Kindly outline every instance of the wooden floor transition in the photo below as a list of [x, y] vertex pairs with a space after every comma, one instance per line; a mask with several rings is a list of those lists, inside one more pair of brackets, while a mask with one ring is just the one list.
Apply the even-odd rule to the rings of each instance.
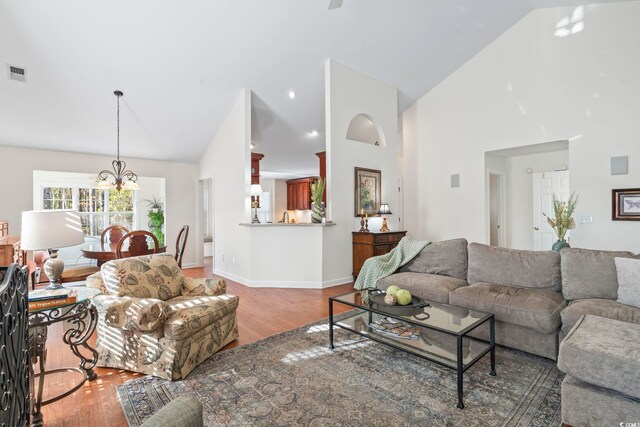
[[[240, 296], [240, 303], [237, 313], [240, 339], [226, 346], [222, 351], [255, 341], [275, 334], [301, 326], [328, 316], [328, 297], [352, 290], [352, 283], [320, 290], [260, 288], [252, 288], [227, 280], [229, 293]], [[128, 426], [125, 419], [115, 392], [115, 386], [141, 375], [127, 371], [103, 368], [95, 368], [99, 378], [92, 382], [86, 382], [82, 388], [66, 398], [42, 407], [45, 426], [68, 427], [75, 426], [107, 427]], [[77, 366], [78, 360], [61, 340], [62, 325], [54, 325], [49, 331], [47, 369]], [[54, 375], [45, 380], [44, 398], [57, 394], [71, 387], [79, 379], [79, 374], [64, 373]], [[193, 277], [214, 277], [210, 263], [203, 268], [187, 269], [184, 274]], [[336, 312], [346, 311], [347, 306], [336, 307]]]

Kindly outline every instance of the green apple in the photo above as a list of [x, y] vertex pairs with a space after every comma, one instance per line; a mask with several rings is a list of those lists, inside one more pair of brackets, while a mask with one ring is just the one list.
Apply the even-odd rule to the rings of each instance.
[[394, 295], [401, 289], [397, 286], [393, 285], [387, 288], [386, 293], [388, 295]]
[[407, 290], [401, 289], [396, 292], [395, 297], [396, 295], [397, 303], [400, 305], [407, 305], [411, 303], [412, 297], [411, 293]]

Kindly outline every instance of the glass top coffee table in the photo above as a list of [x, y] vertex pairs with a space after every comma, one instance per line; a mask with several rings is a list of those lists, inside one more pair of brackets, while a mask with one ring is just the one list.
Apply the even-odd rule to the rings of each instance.
[[[410, 306], [388, 306], [376, 303], [381, 291], [371, 289], [351, 292], [329, 298], [329, 348], [334, 349], [333, 327], [336, 326], [362, 336], [450, 368], [457, 371], [458, 408], [463, 409], [463, 373], [489, 352], [490, 353], [491, 375], [495, 377], [495, 320], [493, 314], [486, 313], [455, 306], [427, 301]], [[420, 333], [418, 339], [403, 339], [380, 332], [370, 326], [384, 317], [400, 321], [406, 324], [415, 326]], [[333, 312], [334, 303], [344, 304], [359, 309], [355, 313], [336, 321]], [[469, 332], [489, 321], [490, 331], [490, 338], [488, 342], [468, 336]]]

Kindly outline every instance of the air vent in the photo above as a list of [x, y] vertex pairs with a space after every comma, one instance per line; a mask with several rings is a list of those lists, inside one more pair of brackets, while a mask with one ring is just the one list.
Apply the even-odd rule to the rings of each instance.
[[9, 79], [22, 82], [26, 82], [26, 69], [24, 68], [19, 67], [11, 65], [8, 65], [9, 77]]

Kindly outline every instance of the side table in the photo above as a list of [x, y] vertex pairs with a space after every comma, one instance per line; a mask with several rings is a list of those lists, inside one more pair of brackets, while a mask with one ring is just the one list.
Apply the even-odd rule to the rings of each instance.
[[[31, 361], [29, 365], [32, 388], [32, 426], [37, 427], [44, 426], [41, 406], [55, 402], [69, 395], [79, 389], [87, 380], [92, 381], [98, 378], [93, 369], [98, 359], [98, 353], [86, 342], [92, 335], [96, 327], [98, 318], [97, 309], [91, 304], [91, 298], [101, 293], [97, 289], [82, 287], [77, 287], [78, 294], [76, 302], [67, 305], [39, 310], [33, 310], [29, 312], [29, 352]], [[80, 359], [79, 368], [62, 368], [46, 371], [46, 361], [47, 351], [46, 346], [48, 326], [62, 321], [65, 327], [62, 339], [64, 343], [70, 346], [72, 351]], [[78, 372], [83, 376], [80, 382], [67, 391], [54, 397], [43, 400], [44, 376], [61, 372]], [[79, 351], [83, 347], [91, 353], [91, 358], [89, 359]], [[35, 374], [34, 365], [39, 365], [39, 372]], [[34, 378], [38, 379], [37, 388], [35, 383]]]

